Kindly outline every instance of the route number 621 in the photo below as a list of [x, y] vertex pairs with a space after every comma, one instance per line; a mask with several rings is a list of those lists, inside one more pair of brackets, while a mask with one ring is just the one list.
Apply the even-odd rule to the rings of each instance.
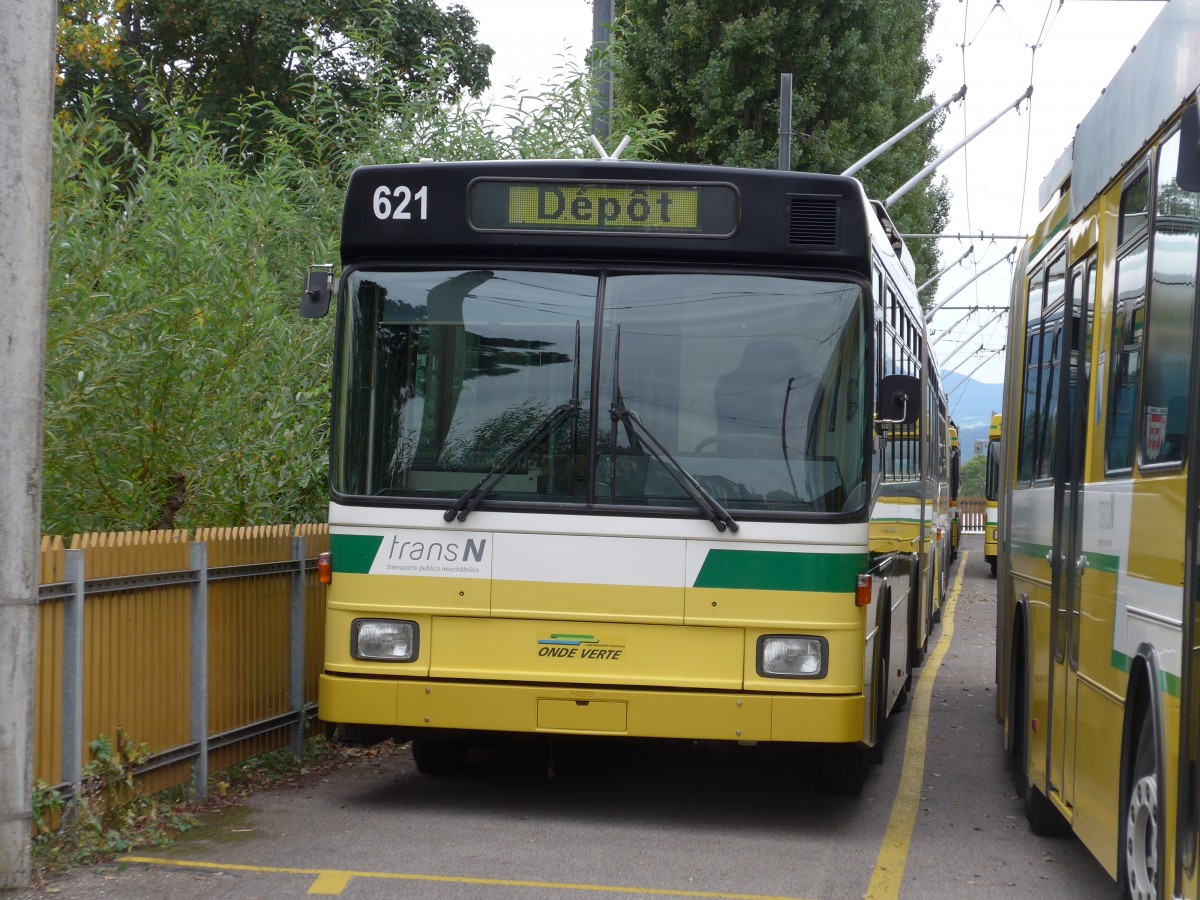
[[422, 186], [414, 192], [409, 187], [401, 185], [393, 188], [385, 185], [376, 188], [373, 197], [373, 209], [377, 219], [409, 220], [413, 217], [408, 207], [415, 202], [419, 219], [427, 220], [427, 186]]

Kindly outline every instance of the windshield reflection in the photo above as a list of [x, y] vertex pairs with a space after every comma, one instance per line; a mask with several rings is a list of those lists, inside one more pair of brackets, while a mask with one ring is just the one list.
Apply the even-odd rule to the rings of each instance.
[[[488, 489], [478, 502], [697, 508], [697, 501], [670, 464], [673, 459], [718, 506], [735, 511], [833, 513], [862, 508], [867, 416], [861, 294], [858, 285], [754, 275], [445, 270], [353, 272], [348, 278], [336, 389], [333, 485], [336, 494], [412, 500], [458, 500], [484, 482]], [[621, 333], [619, 393], [662, 449], [651, 453], [633, 429], [610, 415], [618, 328]]]

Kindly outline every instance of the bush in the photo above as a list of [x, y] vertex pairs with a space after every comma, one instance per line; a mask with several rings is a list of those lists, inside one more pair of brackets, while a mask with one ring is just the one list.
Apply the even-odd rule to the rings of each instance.
[[[266, 154], [251, 153], [216, 136], [191, 110], [170, 105], [148, 84], [142, 86], [158, 122], [149, 151], [140, 153], [92, 100], [56, 121], [46, 382], [43, 530], [50, 533], [320, 521], [327, 502], [326, 455], [331, 359], [331, 320], [300, 321], [297, 301], [308, 263], [336, 260], [340, 206], [350, 171], [371, 162], [593, 155], [587, 137], [590, 91], [585, 73], [567, 70], [541, 95], [518, 95], [493, 108], [471, 101], [447, 104], [434, 60], [425, 89], [415, 95], [380, 77], [370, 104], [343, 115], [337, 97], [311, 74], [298, 115], [292, 119], [265, 102], [243, 109], [247, 131], [260, 136], [264, 116], [270, 124]], [[616, 120], [634, 137], [626, 156], [649, 153], [662, 142], [656, 116], [619, 111]]]

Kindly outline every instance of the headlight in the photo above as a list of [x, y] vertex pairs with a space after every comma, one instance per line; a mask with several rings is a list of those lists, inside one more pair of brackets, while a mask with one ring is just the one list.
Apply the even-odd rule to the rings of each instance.
[[822, 638], [809, 636], [767, 635], [759, 638], [757, 667], [759, 676], [798, 678], [822, 678], [826, 671], [826, 641]]
[[409, 621], [366, 619], [357, 619], [352, 622], [351, 637], [351, 653], [353, 658], [394, 662], [408, 662], [416, 659], [419, 632], [416, 623]]

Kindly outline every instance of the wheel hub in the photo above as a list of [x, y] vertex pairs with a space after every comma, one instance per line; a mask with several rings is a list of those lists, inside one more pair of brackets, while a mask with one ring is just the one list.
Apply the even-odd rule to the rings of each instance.
[[1153, 774], [1146, 774], [1134, 785], [1129, 798], [1126, 826], [1125, 860], [1130, 894], [1135, 900], [1155, 900], [1158, 870], [1157, 809], [1157, 781]]

